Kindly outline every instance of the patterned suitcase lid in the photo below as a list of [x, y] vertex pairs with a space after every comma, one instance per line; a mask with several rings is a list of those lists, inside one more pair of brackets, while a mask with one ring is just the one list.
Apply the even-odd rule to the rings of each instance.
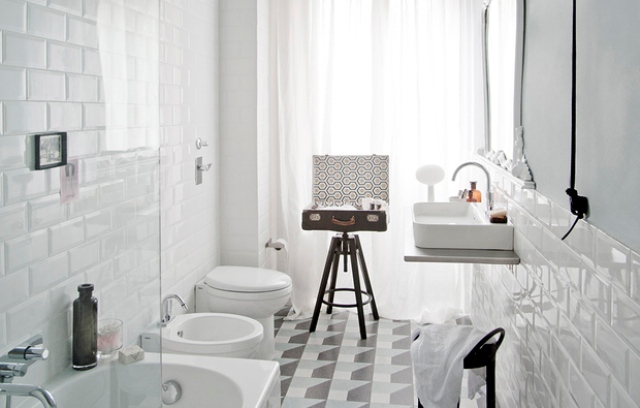
[[361, 199], [367, 197], [382, 200], [389, 204], [389, 156], [374, 155], [362, 156], [343, 156], [313, 155], [313, 185], [312, 198], [314, 204], [339, 205], [353, 203], [360, 203]]

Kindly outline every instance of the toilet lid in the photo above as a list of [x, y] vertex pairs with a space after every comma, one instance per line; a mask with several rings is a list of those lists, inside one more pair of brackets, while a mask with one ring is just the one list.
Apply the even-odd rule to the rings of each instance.
[[273, 270], [260, 268], [236, 266], [218, 266], [204, 278], [204, 282], [209, 286], [217, 289], [242, 292], [263, 292], [279, 290], [291, 286], [291, 280], [289, 276], [281, 272]]

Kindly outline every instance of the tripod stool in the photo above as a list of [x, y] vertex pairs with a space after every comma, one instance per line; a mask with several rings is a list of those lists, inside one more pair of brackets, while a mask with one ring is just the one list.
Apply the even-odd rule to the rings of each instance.
[[[363, 340], [367, 338], [364, 316], [364, 305], [370, 304], [374, 320], [380, 320], [372, 288], [358, 235], [344, 232], [341, 234], [337, 234], [333, 237], [328, 251], [320, 286], [309, 331], [314, 332], [317, 326], [320, 310], [323, 303], [327, 305], [327, 313], [331, 313], [333, 307], [357, 307], [360, 336]], [[341, 254], [344, 258], [344, 272], [348, 272], [347, 263], [350, 257], [353, 279], [353, 288], [336, 288], [337, 272]], [[355, 304], [341, 304], [334, 302], [335, 292], [348, 291], [355, 293]], [[358, 261], [360, 264], [365, 290], [361, 289]], [[329, 276], [331, 278], [328, 289]], [[324, 300], [325, 295], [329, 298]]]

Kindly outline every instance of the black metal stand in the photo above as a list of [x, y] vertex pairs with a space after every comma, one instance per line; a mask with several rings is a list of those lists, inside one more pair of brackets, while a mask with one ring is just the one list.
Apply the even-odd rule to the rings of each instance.
[[[333, 306], [340, 307], [357, 307], [357, 312], [361, 339], [367, 339], [363, 306], [370, 303], [373, 316], [375, 320], [379, 319], [378, 311], [358, 235], [344, 232], [333, 237], [328, 251], [323, 274], [311, 323], [310, 332], [314, 332], [317, 326], [320, 310], [323, 303], [327, 305], [327, 313], [331, 314]], [[341, 254], [344, 258], [344, 272], [348, 271], [347, 264], [350, 257], [353, 277], [353, 288], [336, 288], [337, 272]], [[334, 294], [339, 291], [354, 291], [356, 304], [340, 304], [334, 302]], [[366, 291], [361, 289], [358, 262], [360, 263], [364, 283]], [[326, 287], [330, 277], [329, 289]], [[328, 295], [328, 300], [324, 300], [325, 295]], [[362, 300], [365, 295], [366, 299]]]
[[[486, 384], [486, 408], [495, 408], [496, 404], [495, 381], [495, 372], [496, 354], [505, 336], [505, 330], [500, 327], [491, 331], [481, 339], [467, 355], [463, 361], [463, 365], [464, 369], [473, 369], [486, 367], [486, 372], [485, 376]], [[498, 334], [498, 339], [493, 343], [488, 341]], [[418, 399], [418, 408], [423, 408], [421, 403]], [[458, 407], [460, 405], [458, 400]]]

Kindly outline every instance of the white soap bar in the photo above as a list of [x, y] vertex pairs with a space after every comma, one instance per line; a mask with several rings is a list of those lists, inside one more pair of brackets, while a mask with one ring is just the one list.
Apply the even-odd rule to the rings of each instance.
[[507, 210], [503, 208], [499, 208], [489, 212], [490, 213], [488, 213], [490, 217], [503, 217], [507, 216]]
[[134, 362], [144, 360], [144, 350], [136, 345], [131, 345], [119, 351], [119, 361], [124, 364], [129, 364]]

